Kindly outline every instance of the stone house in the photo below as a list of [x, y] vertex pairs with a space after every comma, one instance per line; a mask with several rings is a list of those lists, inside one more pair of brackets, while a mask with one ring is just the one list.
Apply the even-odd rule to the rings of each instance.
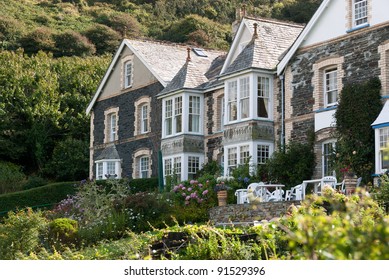
[[[370, 77], [380, 77], [383, 84], [382, 98], [387, 98], [389, 90], [389, 18], [384, 12], [389, 4], [383, 0], [324, 0], [312, 19], [306, 26], [269, 19], [243, 17], [240, 21], [228, 53], [185, 46], [176, 44], [137, 40], [123, 40], [87, 110], [91, 117], [90, 178], [104, 179], [109, 176], [138, 178], [157, 177], [160, 163], [165, 177], [176, 175], [178, 180], [190, 180], [203, 164], [211, 160], [217, 160], [224, 168], [224, 173], [228, 174], [235, 167], [248, 161], [252, 166], [265, 163], [277, 147], [293, 140], [306, 142], [309, 131], [314, 131], [317, 139], [315, 149], [317, 161], [315, 175], [321, 176], [331, 172], [328, 165], [328, 151], [335, 144], [329, 133], [333, 127], [333, 114], [336, 109], [337, 99], [344, 83], [364, 81]], [[373, 125], [377, 135], [377, 174], [387, 169], [387, 161], [381, 160], [389, 129], [387, 107]]]
[[[331, 175], [333, 171], [329, 164], [329, 157], [336, 140], [332, 138], [331, 133], [335, 124], [334, 116], [337, 106], [337, 101], [343, 85], [362, 82], [374, 77], [379, 77], [382, 83], [382, 96], [383, 102], [389, 98], [389, 15], [385, 12], [389, 7], [389, 2], [382, 0], [324, 0], [297, 40], [293, 44], [277, 66], [277, 75], [284, 81], [285, 87], [285, 141], [295, 140], [305, 141], [309, 130], [313, 130], [316, 137], [315, 149], [316, 161], [315, 177]], [[389, 126], [388, 105], [382, 109], [381, 117], [375, 122], [373, 127], [376, 131], [376, 173], [379, 174], [388, 169], [389, 163], [383, 157], [383, 149], [389, 139]]]

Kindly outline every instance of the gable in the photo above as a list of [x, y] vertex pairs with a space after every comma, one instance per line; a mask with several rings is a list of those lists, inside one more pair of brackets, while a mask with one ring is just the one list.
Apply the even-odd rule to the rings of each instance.
[[[134, 52], [127, 47], [129, 46], [125, 46], [122, 51], [119, 59], [115, 63], [112, 68], [110, 76], [107, 80], [97, 100], [98, 101], [105, 99], [133, 90], [146, 86], [153, 83], [157, 82], [158, 80], [148, 68]], [[127, 89], [123, 89], [124, 81], [124, 62], [131, 61], [133, 68], [133, 82], [131, 87]]]
[[300, 35], [283, 58], [277, 67], [277, 72], [280, 76], [290, 59], [299, 48], [306, 47], [325, 42], [348, 34], [352, 35], [354, 31], [362, 29], [366, 27], [377, 25], [388, 21], [389, 17], [387, 12], [388, 8], [388, 0], [368, 0], [368, 22], [362, 26], [356, 27], [352, 27], [353, 10], [352, 12], [352, 0], [324, 0], [320, 6]]

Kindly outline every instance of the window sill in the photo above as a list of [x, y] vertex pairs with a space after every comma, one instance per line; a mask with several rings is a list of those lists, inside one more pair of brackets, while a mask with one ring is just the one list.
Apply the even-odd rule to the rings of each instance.
[[324, 108], [319, 109], [313, 112], [315, 113], [319, 113], [328, 111], [335, 110], [337, 109], [337, 105], [333, 105], [335, 106], [332, 106]]
[[363, 24], [358, 26], [356, 26], [346, 31], [346, 33], [350, 33], [356, 31], [370, 26], [370, 24], [368, 23]]

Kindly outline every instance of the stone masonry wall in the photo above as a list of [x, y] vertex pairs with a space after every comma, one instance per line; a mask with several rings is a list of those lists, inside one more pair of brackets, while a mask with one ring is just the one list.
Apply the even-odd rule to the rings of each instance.
[[[160, 83], [155, 83], [146, 87], [96, 102], [93, 110], [94, 116], [93, 122], [94, 130], [94, 140], [93, 144], [94, 154], [94, 159], [99, 156], [101, 151], [105, 148], [104, 139], [104, 111], [115, 106], [119, 108], [118, 125], [118, 139], [115, 143], [117, 150], [122, 161], [122, 177], [131, 177], [133, 172], [132, 170], [133, 162], [133, 153], [138, 150], [144, 148], [152, 150], [152, 157], [152, 176], [157, 176], [158, 151], [160, 146], [161, 132], [162, 127], [161, 122], [162, 108], [161, 101], [156, 96], [163, 88]], [[135, 101], [144, 96], [151, 96], [150, 123], [150, 132], [145, 134], [138, 135], [134, 135], [135, 125]], [[96, 171], [93, 167], [93, 173]]]
[[258, 204], [234, 204], [212, 208], [209, 213], [211, 222], [216, 223], [243, 222], [251, 222], [255, 221], [268, 220], [282, 216], [286, 214], [288, 209], [292, 205], [298, 205], [301, 203], [298, 201], [280, 201], [278, 202], [265, 202]]

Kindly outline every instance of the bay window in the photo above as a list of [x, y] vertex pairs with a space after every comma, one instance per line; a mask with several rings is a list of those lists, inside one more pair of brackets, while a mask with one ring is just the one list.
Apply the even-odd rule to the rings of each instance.
[[249, 117], [250, 115], [250, 106], [249, 108], [250, 102], [250, 81], [249, 77], [245, 77], [245, 78], [240, 79], [240, 117], [241, 119], [245, 119]]
[[185, 94], [177, 96], [168, 98], [163, 100], [163, 114], [164, 120], [163, 133], [164, 137], [172, 136], [184, 133], [195, 133], [197, 134], [202, 133], [202, 115], [203, 109], [202, 107], [203, 97], [199, 95], [189, 94]]
[[334, 174], [333, 160], [332, 158], [334, 153], [336, 142], [336, 140], [331, 140], [324, 142], [322, 145], [322, 176], [333, 176]]
[[200, 157], [196, 156], [188, 156], [188, 180], [193, 179], [194, 179], [196, 174], [200, 168]]
[[233, 121], [237, 120], [237, 81], [230, 81], [232, 82], [228, 82], [228, 88], [227, 86], [228, 96], [228, 119], [229, 121]]
[[100, 161], [96, 161], [96, 179], [104, 180], [107, 179], [111, 178], [115, 178], [117, 179], [121, 177], [120, 170], [121, 166], [120, 165], [120, 160], [98, 160]]
[[270, 158], [271, 152], [270, 150], [271, 148], [269, 144], [258, 144], [257, 147], [257, 164], [265, 164], [268, 159]]

